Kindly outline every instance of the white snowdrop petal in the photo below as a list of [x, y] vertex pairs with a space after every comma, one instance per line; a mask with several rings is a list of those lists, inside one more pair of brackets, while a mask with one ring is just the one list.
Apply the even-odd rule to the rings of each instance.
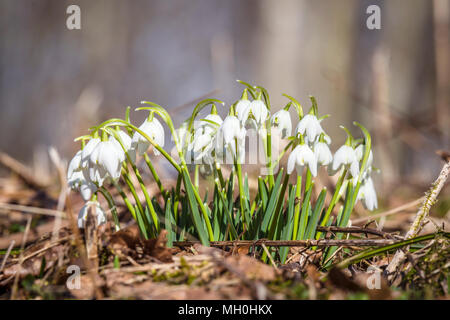
[[68, 167], [67, 178], [69, 179], [75, 171], [78, 171], [81, 167], [81, 160], [82, 152], [80, 149], [75, 155], [70, 162]]
[[291, 174], [295, 167], [296, 163], [296, 158], [295, 149], [294, 149], [289, 156], [287, 166], [287, 173], [290, 174]]
[[[244, 119], [244, 112], [246, 112], [246, 109], [250, 107], [251, 102], [248, 100], [240, 100], [235, 106], [235, 108], [236, 114], [240, 121], [244, 121], [247, 119]], [[248, 116], [248, 111], [247, 113], [247, 118]]]
[[99, 138], [94, 138], [90, 140], [89, 141], [85, 146], [82, 151], [82, 161], [85, 161], [89, 159], [91, 153], [101, 141]]
[[357, 178], [359, 174], [359, 163], [357, 161], [353, 161], [350, 165], [350, 171], [351, 175], [355, 178]]

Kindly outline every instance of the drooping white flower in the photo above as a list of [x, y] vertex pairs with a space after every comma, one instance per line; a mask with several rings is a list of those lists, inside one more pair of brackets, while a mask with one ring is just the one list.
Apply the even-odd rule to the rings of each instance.
[[88, 218], [89, 211], [89, 207], [93, 206], [94, 210], [90, 210], [93, 211], [95, 215], [97, 226], [97, 227], [105, 223], [106, 223], [106, 215], [105, 211], [101, 208], [100, 204], [96, 201], [89, 201], [85, 203], [85, 204], [81, 209], [78, 216], [78, 227], [81, 229], [85, 228], [86, 222]]
[[320, 124], [320, 121], [315, 115], [311, 114], [307, 114], [301, 119], [296, 128], [297, 133], [299, 133], [303, 135], [306, 135], [306, 139], [310, 142], [314, 142], [317, 136], [324, 132]]
[[245, 136], [245, 130], [241, 125], [241, 124], [238, 119], [234, 116], [227, 116], [219, 129], [219, 130], [223, 137], [224, 141], [225, 144], [229, 144], [236, 139], [239, 141], [243, 139]]
[[251, 101], [250, 101], [246, 99], [242, 99], [238, 101], [238, 102], [235, 106], [235, 111], [238, 118], [242, 123], [245, 123], [247, 120], [250, 110]]
[[347, 145], [343, 145], [338, 149], [334, 155], [333, 162], [332, 161], [331, 171], [334, 175], [343, 165], [349, 167], [351, 175], [354, 177], [358, 177], [359, 173], [359, 163], [355, 151], [352, 147]]
[[[269, 112], [264, 102], [260, 99], [256, 99], [251, 102], [247, 100], [241, 100], [242, 104], [238, 106], [236, 104], [236, 113], [238, 118], [241, 122], [244, 127], [249, 125], [257, 129], [261, 128], [263, 123], [266, 121], [269, 116]], [[247, 101], [249, 102], [243, 102]]]
[[363, 182], [360, 187], [357, 198], [357, 200], [364, 200], [363, 203], [366, 208], [371, 211], [377, 208], [378, 206], [377, 197], [375, 189], [371, 177], [366, 178], [368, 179], [363, 180]]
[[124, 160], [124, 153], [122, 149], [119, 150], [117, 146], [118, 142], [111, 139], [105, 141], [101, 141], [95, 148], [92, 152], [89, 159], [90, 161], [90, 170], [89, 172], [90, 180], [96, 182], [100, 185], [102, 185], [104, 180], [109, 176], [114, 180], [118, 179], [120, 177], [122, 164]]
[[332, 161], [333, 157], [330, 150], [328, 146], [325, 142], [320, 142], [319, 140], [314, 146], [314, 153], [316, 157], [318, 163], [325, 166], [326, 165], [330, 164]]
[[[210, 114], [205, 117], [206, 118], [204, 119], [209, 121], [201, 121], [201, 126], [203, 126], [207, 132], [207, 133], [211, 133], [217, 131], [217, 130], [223, 122], [222, 118], [219, 115], [215, 114]], [[210, 121], [212, 122], [207, 122]]]
[[259, 128], [265, 121], [266, 121], [269, 115], [268, 109], [263, 101], [259, 99], [258, 99], [251, 101], [250, 108], [252, 113]]
[[220, 157], [226, 155], [231, 151], [233, 157], [237, 156], [236, 155], [236, 140], [238, 144], [238, 151], [239, 157], [238, 162], [245, 158], [245, 139], [246, 131], [245, 129], [237, 117], [229, 115], [224, 120], [217, 133], [216, 144], [215, 148], [217, 156]]
[[86, 168], [88, 168], [89, 160], [90, 155], [97, 145], [97, 144], [101, 142], [100, 138], [94, 138], [90, 140], [89, 141], [85, 146], [82, 151], [81, 156], [81, 167]]
[[289, 111], [282, 109], [272, 115], [271, 120], [272, 126], [277, 127], [281, 132], [281, 137], [284, 138], [291, 136], [292, 130], [292, 124], [290, 115]]
[[80, 185], [79, 190], [82, 197], [84, 201], [87, 201], [91, 199], [92, 195], [96, 192], [98, 188], [97, 187], [93, 182], [84, 180], [84, 182]]
[[81, 171], [81, 164], [82, 156], [82, 152], [80, 149], [71, 160], [68, 166], [67, 179], [68, 180], [72, 179], [71, 178], [71, 177], [75, 171]]
[[70, 162], [68, 167], [67, 180], [68, 185], [71, 189], [75, 190], [79, 190], [81, 194], [83, 199], [86, 201], [90, 199], [93, 193], [97, 191], [97, 186], [89, 180], [88, 181], [82, 171], [88, 171], [82, 167], [81, 164], [82, 163], [81, 158], [82, 151], [80, 149]]
[[287, 166], [287, 174], [291, 174], [295, 167], [298, 175], [302, 175], [303, 167], [307, 164], [309, 168], [311, 173], [314, 178], [317, 174], [317, 163], [316, 158], [313, 151], [305, 144], [301, 144], [296, 146], [289, 156]]
[[[155, 143], [162, 147], [164, 146], [164, 142], [165, 138], [164, 129], [162, 125], [156, 117], [154, 117], [150, 120], [145, 120], [143, 124], [138, 128], [142, 131], [148, 136], [155, 141]], [[141, 155], [145, 153], [149, 147], [151, 143], [144, 137], [138, 132], [135, 132], [132, 139], [131, 146], [134, 149]], [[160, 152], [154, 147], [154, 154], [159, 156]]]

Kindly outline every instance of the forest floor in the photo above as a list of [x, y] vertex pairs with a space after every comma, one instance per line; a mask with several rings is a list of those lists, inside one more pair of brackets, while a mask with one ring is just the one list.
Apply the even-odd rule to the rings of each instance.
[[[218, 247], [204, 247], [198, 243], [178, 244], [172, 248], [166, 247], [165, 231], [156, 239], [142, 240], [136, 225], [124, 206], [118, 205], [122, 229], [116, 232], [110, 222], [99, 228], [86, 228], [85, 232], [74, 227], [77, 209], [81, 207], [83, 199], [71, 192], [66, 199], [57, 188], [45, 186], [34, 178], [32, 172], [11, 158], [2, 157], [1, 162], [7, 169], [0, 181], [0, 299], [255, 299], [450, 299], [450, 241], [448, 236], [450, 217], [450, 194], [446, 185], [430, 213], [429, 221], [420, 234], [436, 234], [431, 239], [410, 246], [396, 274], [388, 280], [385, 271], [396, 251], [392, 250], [340, 267], [339, 263], [361, 252], [365, 246], [340, 246], [327, 268], [320, 262], [324, 247], [294, 246], [290, 248], [287, 263], [280, 265], [276, 259], [263, 263], [252, 248], [257, 245], [265, 247], [263, 242], [250, 245], [229, 244]], [[422, 196], [429, 186], [415, 186], [400, 194], [392, 194], [380, 201], [387, 210], [380, 210], [373, 217], [360, 212], [352, 221], [355, 228], [378, 231], [372, 234], [360, 232], [359, 239], [400, 241], [409, 228], [422, 201]]]

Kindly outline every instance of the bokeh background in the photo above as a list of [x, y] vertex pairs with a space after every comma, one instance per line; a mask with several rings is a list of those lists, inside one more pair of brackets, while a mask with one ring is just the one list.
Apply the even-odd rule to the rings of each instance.
[[[216, 97], [232, 104], [238, 97], [243, 88], [234, 81], [240, 79], [267, 87], [275, 109], [285, 106], [284, 92], [294, 96], [308, 108], [310, 94], [317, 97], [321, 114], [332, 113], [323, 126], [334, 138], [334, 151], [346, 137], [337, 125], [342, 124], [350, 127], [353, 120], [364, 123], [373, 133], [376, 166], [383, 170], [374, 180], [381, 194], [388, 194], [406, 185], [425, 186], [435, 179], [441, 167], [441, 159], [434, 153], [438, 149], [449, 150], [449, 84], [449, 0], [393, 0], [389, 1], [363, 0], [261, 0], [257, 1], [221, 0], [155, 0], [143, 1], [99, 0], [93, 1], [1, 0], [0, 7], [0, 150], [45, 172], [48, 146], [54, 145], [64, 157], [69, 158], [79, 147], [72, 139], [86, 132], [87, 128], [109, 117], [124, 115], [125, 106], [137, 107], [142, 99], [151, 100], [169, 108], [177, 126], [189, 115], [197, 98]], [[66, 25], [66, 9], [72, 3], [81, 7], [81, 30], [67, 30]], [[366, 27], [367, 7], [372, 4], [381, 6], [381, 30], [370, 30]], [[132, 120], [139, 124], [145, 117], [145, 113], [133, 113]]]

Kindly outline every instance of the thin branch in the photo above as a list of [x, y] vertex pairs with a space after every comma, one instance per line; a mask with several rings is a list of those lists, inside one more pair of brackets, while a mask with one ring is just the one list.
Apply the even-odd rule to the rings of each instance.
[[390, 239], [394, 239], [394, 237], [390, 234], [386, 232], [380, 231], [375, 229], [358, 227], [344, 227], [330, 226], [328, 227], [318, 226], [316, 230], [318, 231], [325, 232], [331, 232], [352, 233], [359, 233], [376, 235], [381, 237]]
[[[417, 236], [421, 230], [432, 206], [437, 200], [437, 198], [444, 185], [447, 180], [450, 173], [450, 162], [446, 162], [441, 171], [438, 177], [430, 189], [426, 194], [425, 198], [422, 205], [416, 215], [415, 219], [405, 237], [406, 240], [413, 238]], [[405, 256], [404, 252], [402, 250], [398, 250], [386, 270], [388, 274], [390, 280], [392, 281], [394, 273], [397, 269], [401, 262], [404, 260]]]
[[[262, 239], [254, 241], [250, 240], [228, 241], [211, 241], [209, 245], [213, 247], [232, 246], [242, 247], [249, 246], [261, 246], [263, 245], [277, 247], [283, 246], [294, 247], [311, 247], [315, 246], [318, 247], [341, 246], [345, 247], [360, 246], [381, 246], [394, 244], [398, 241], [391, 239], [371, 239], [333, 240], [326, 239], [314, 240], [270, 240]], [[181, 241], [177, 242], [173, 242], [173, 246], [182, 247], [192, 246], [201, 243], [198, 241]]]

